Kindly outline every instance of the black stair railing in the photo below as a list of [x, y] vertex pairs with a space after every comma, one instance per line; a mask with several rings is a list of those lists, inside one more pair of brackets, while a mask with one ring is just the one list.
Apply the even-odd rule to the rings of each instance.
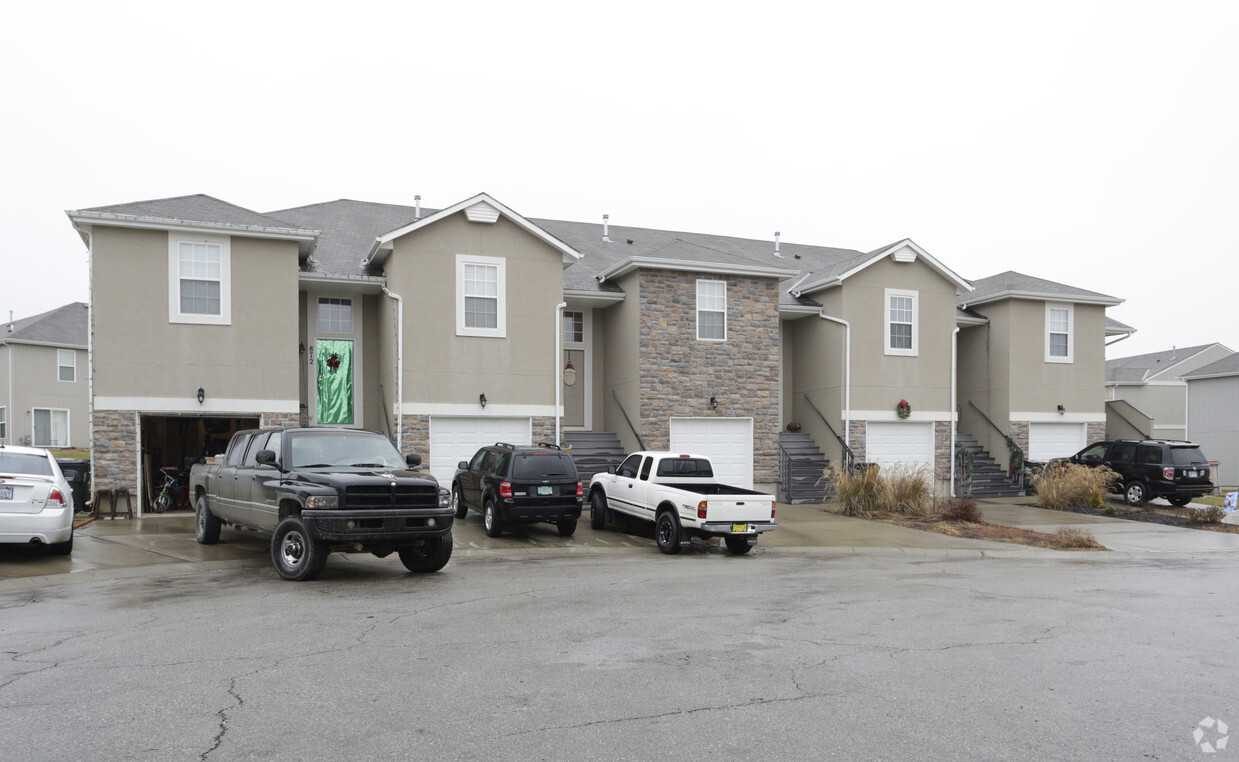
[[818, 415], [836, 439], [841, 447], [844, 455], [845, 467], [848, 473], [852, 472], [855, 466], [855, 457], [853, 452], [842, 437], [836, 432], [830, 422], [813, 402], [807, 393], [804, 393], [804, 397], [811, 407]]
[[646, 448], [640, 435], [629, 418], [616, 392], [613, 388], [612, 393], [624, 419], [637, 440], [640, 450], [644, 451]]

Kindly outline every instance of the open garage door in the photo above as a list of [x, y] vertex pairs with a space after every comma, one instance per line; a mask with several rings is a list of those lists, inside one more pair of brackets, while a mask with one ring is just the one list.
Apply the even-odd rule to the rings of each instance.
[[[224, 452], [233, 434], [241, 430], [258, 428], [261, 422], [259, 416], [212, 416], [163, 414], [142, 414], [140, 420], [141, 478], [142, 488], [139, 503], [143, 511], [148, 511], [162, 489], [165, 479], [164, 474], [168, 473], [183, 487], [187, 487], [189, 467], [201, 457], [213, 456]], [[171, 510], [192, 510], [186, 490], [178, 496]]]
[[927, 475], [932, 479], [934, 455], [933, 422], [877, 422], [869, 421], [866, 428], [867, 453], [865, 460], [880, 465], [884, 472], [896, 466], [910, 470], [924, 469]]
[[1084, 448], [1087, 436], [1087, 423], [1038, 423], [1034, 422], [1029, 424], [1029, 460], [1043, 462], [1053, 458], [1070, 456]]
[[751, 489], [753, 485], [753, 420], [749, 418], [670, 418], [670, 451], [707, 455], [713, 464], [716, 481], [731, 485]]
[[481, 446], [504, 442], [516, 445], [531, 445], [532, 427], [530, 418], [432, 416], [430, 422], [430, 442], [429, 471], [445, 486], [450, 486], [459, 461], [470, 459]]

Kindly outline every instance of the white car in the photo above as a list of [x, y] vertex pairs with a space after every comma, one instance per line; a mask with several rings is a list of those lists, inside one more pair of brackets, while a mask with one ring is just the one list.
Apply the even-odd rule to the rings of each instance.
[[58, 464], [48, 451], [40, 448], [0, 445], [0, 543], [43, 546], [53, 555], [67, 555], [72, 552], [74, 508], [71, 489]]

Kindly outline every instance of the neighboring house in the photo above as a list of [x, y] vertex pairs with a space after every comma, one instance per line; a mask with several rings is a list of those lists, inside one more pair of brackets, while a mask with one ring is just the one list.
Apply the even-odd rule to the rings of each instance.
[[959, 428], [980, 440], [997, 461], [1010, 464], [1008, 439], [1018, 446], [1028, 460], [1037, 461], [1073, 454], [1088, 444], [1104, 439], [1106, 418], [1103, 396], [1104, 371], [1104, 337], [1107, 332], [1106, 308], [1122, 303], [1118, 298], [1011, 271], [975, 281], [973, 291], [959, 299], [959, 307], [967, 314], [984, 320], [960, 318], [959, 355]]
[[[359, 426], [386, 433], [405, 451], [418, 451], [442, 480], [484, 443], [562, 441], [567, 433], [609, 433], [622, 449], [665, 448], [711, 454], [723, 480], [772, 487], [780, 475], [780, 431], [799, 422], [830, 459], [922, 466], [935, 475], [940, 493], [950, 489], [955, 414], [963, 387], [953, 357], [957, 331], [990, 331], [986, 309], [1005, 321], [1019, 295], [992, 295], [982, 311], [961, 309], [973, 286], [909, 239], [868, 252], [664, 230], [526, 218], [484, 193], [442, 209], [341, 200], [260, 214], [201, 194], [68, 212], [90, 250], [94, 315], [96, 478], [122, 486], [152, 483], [159, 469], [218, 451], [237, 428], [294, 422]], [[1004, 324], [991, 341], [1009, 368], [1001, 383], [1032, 381], [1017, 363], [1052, 364], [1052, 383], [1077, 393], [1091, 383], [1091, 416], [1101, 419], [1104, 306], [1120, 301], [1055, 284], [1052, 296], [1066, 306], [1069, 363], [1007, 350], [1007, 342], [1027, 338]], [[1039, 402], [1007, 391], [990, 396], [1018, 406], [989, 411], [997, 421], [1027, 421]], [[1026, 315], [1022, 325], [1042, 339], [1060, 328], [1031, 328]], [[1078, 417], [1088, 407], [1057, 390]], [[895, 412], [901, 399], [913, 408], [905, 420]], [[1059, 314], [1041, 306], [1037, 326]]]
[[88, 306], [83, 303], [72, 303], [33, 317], [10, 321], [0, 326], [0, 443], [55, 448], [85, 448], [89, 446], [89, 369], [87, 356], [89, 315]]
[[1140, 438], [1181, 440], [1186, 438], [1187, 386], [1184, 375], [1232, 354], [1232, 350], [1220, 344], [1215, 343], [1108, 360], [1106, 364], [1107, 436], [1111, 438]]
[[1218, 464], [1213, 474], [1213, 483], [1225, 491], [1239, 490], [1239, 353], [1234, 353], [1184, 374], [1187, 394], [1187, 425], [1186, 438], [1200, 445], [1207, 459]]

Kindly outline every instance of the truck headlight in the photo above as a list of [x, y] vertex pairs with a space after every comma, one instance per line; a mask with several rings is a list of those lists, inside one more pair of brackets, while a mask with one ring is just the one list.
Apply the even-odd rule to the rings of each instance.
[[306, 499], [306, 507], [310, 509], [334, 509], [338, 508], [338, 496], [334, 495], [328, 496], [311, 496]]
[[451, 497], [451, 493], [445, 488], [440, 488], [438, 495], [438, 508], [447, 508], [451, 507], [452, 498]]

